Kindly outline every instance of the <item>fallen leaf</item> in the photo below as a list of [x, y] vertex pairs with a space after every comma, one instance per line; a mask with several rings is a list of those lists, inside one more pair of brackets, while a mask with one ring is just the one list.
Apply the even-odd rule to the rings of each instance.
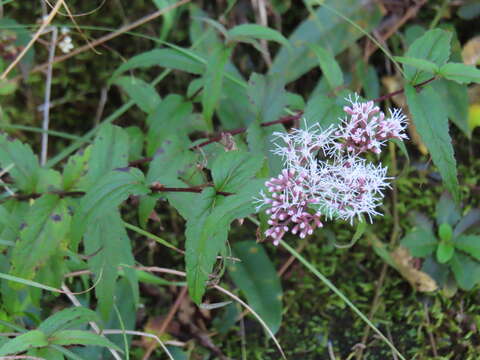
[[427, 274], [417, 269], [415, 262], [416, 259], [412, 257], [407, 248], [399, 246], [390, 254], [393, 261], [394, 261], [396, 268], [400, 273], [417, 291], [424, 292], [431, 292], [437, 290], [438, 286], [434, 279], [433, 279]]

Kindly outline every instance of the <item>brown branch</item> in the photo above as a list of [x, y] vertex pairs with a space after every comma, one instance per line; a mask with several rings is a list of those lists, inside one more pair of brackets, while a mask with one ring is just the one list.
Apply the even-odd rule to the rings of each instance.
[[[53, 194], [57, 195], [61, 197], [74, 197], [83, 196], [87, 193], [83, 191], [52, 191], [43, 193], [19, 194], [15, 194], [5, 199], [16, 199], [20, 201], [24, 201], [32, 199], [36, 199], [40, 197], [45, 194]], [[150, 186], [150, 190], [155, 193], [164, 192], [183, 192], [198, 193], [202, 192], [204, 188], [213, 187], [213, 184], [209, 183], [197, 186], [183, 188], [179, 187], [168, 187], [161, 185], [163, 184], [155, 183]], [[235, 194], [229, 192], [217, 191], [216, 194], [224, 196], [229, 196]]]
[[[405, 88], [403, 88], [396, 91], [382, 96], [378, 98], [372, 100], [372, 101], [377, 102], [381, 102], [386, 100], [394, 96], [401, 94], [405, 91]], [[417, 90], [431, 82], [437, 79], [435, 76], [433, 77], [428, 79], [420, 83], [413, 86]]]

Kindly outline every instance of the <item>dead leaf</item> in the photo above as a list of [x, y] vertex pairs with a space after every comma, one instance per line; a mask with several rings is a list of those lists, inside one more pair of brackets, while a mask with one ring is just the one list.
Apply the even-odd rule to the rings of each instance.
[[417, 291], [424, 292], [431, 292], [437, 290], [438, 286], [434, 279], [433, 279], [427, 274], [417, 269], [415, 265], [415, 258], [413, 258], [409, 252], [405, 247], [399, 246], [391, 253], [391, 257], [395, 264], [397, 269], [400, 273]]
[[470, 65], [476, 65], [480, 63], [480, 35], [472, 38], [463, 46], [462, 53], [463, 60], [465, 64]]

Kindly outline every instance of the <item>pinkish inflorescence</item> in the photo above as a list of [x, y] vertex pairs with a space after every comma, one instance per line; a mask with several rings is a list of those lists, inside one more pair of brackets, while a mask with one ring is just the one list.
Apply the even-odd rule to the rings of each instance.
[[308, 209], [308, 204], [316, 203], [316, 199], [307, 197], [308, 192], [305, 186], [305, 175], [299, 174], [297, 177], [294, 169], [284, 170], [277, 178], [273, 178], [265, 183], [271, 195], [264, 198], [264, 203], [272, 206], [265, 211], [270, 217], [267, 223], [271, 226], [265, 233], [266, 236], [272, 238], [275, 245], [277, 245], [286, 232], [290, 231], [293, 234], [299, 234], [300, 238], [304, 238], [308, 235], [312, 234], [316, 227], [322, 227], [323, 225], [320, 220], [321, 212], [313, 212]]
[[336, 137], [340, 140], [339, 145], [342, 149], [346, 149], [350, 153], [358, 154], [370, 151], [377, 154], [381, 153], [381, 148], [389, 139], [406, 139], [407, 135], [404, 132], [407, 124], [405, 115], [398, 108], [390, 112], [390, 116], [386, 117], [379, 107], [374, 105], [374, 101], [362, 102], [358, 102], [358, 96], [355, 96], [353, 101], [351, 98], [347, 99], [352, 106], [345, 106], [344, 110], [347, 114], [346, 118], [342, 120], [343, 125], [339, 130], [335, 132]]
[[262, 192], [258, 208], [267, 207], [266, 212], [269, 217], [268, 223], [269, 227], [265, 232], [266, 236], [272, 239], [277, 246], [287, 232], [298, 235], [302, 238], [312, 234], [315, 229], [323, 226], [321, 216], [332, 219], [340, 219], [352, 222], [355, 217], [361, 219], [365, 214], [372, 222], [372, 217], [380, 214], [375, 210], [382, 202], [384, 190], [389, 187], [387, 173], [387, 168], [374, 164], [359, 156], [363, 152], [371, 151], [378, 154], [388, 139], [405, 139], [406, 118], [399, 109], [391, 111], [388, 119], [373, 102], [359, 102], [356, 94], [354, 100], [347, 99], [352, 105], [344, 108], [347, 115], [338, 129], [329, 128], [322, 131], [318, 125], [305, 129], [294, 129], [289, 133], [275, 133], [276, 138], [282, 141], [273, 152], [282, 157], [284, 164], [282, 173], [266, 182], [267, 194]]

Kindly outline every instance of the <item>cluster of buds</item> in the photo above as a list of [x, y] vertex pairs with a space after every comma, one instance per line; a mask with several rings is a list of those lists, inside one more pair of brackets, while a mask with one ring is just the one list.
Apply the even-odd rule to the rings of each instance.
[[335, 135], [339, 141], [338, 146], [346, 150], [350, 153], [358, 154], [369, 151], [378, 154], [381, 152], [381, 148], [389, 139], [406, 139], [407, 136], [404, 131], [407, 125], [406, 117], [398, 108], [390, 112], [390, 116], [386, 117], [379, 107], [374, 105], [374, 101], [360, 102], [357, 95], [353, 98], [346, 99], [350, 102], [351, 106], [345, 106], [344, 110], [347, 115], [342, 121], [342, 127], [336, 131]]
[[371, 102], [359, 102], [356, 95], [355, 100], [347, 99], [352, 105], [344, 108], [347, 117], [338, 128], [331, 127], [323, 131], [318, 125], [305, 129], [295, 129], [288, 133], [275, 133], [276, 139], [281, 141], [273, 152], [282, 157], [284, 165], [282, 173], [266, 182], [267, 194], [261, 192], [257, 209], [266, 208], [269, 228], [265, 232], [265, 236], [272, 239], [276, 246], [286, 233], [298, 234], [302, 238], [312, 234], [317, 227], [322, 227], [321, 216], [330, 219], [340, 219], [352, 223], [354, 218], [368, 217], [371, 223], [373, 216], [380, 215], [376, 209], [382, 202], [385, 189], [389, 187], [387, 172], [387, 168], [373, 164], [358, 155], [368, 151], [378, 154], [382, 145], [388, 140], [394, 138], [405, 139], [406, 117], [398, 110], [393, 110], [387, 119], [382, 111]]
[[270, 228], [266, 231], [265, 235], [273, 239], [274, 244], [277, 245], [286, 232], [290, 231], [293, 234], [299, 234], [300, 238], [304, 238], [308, 235], [312, 234], [316, 227], [322, 227], [323, 225], [320, 220], [321, 213], [309, 210], [308, 205], [316, 203], [316, 199], [307, 197], [306, 181], [306, 174], [296, 174], [294, 169], [285, 169], [277, 178], [273, 178], [265, 183], [271, 196], [267, 197], [263, 194], [265, 204], [272, 206], [265, 211], [270, 217], [268, 221]]

